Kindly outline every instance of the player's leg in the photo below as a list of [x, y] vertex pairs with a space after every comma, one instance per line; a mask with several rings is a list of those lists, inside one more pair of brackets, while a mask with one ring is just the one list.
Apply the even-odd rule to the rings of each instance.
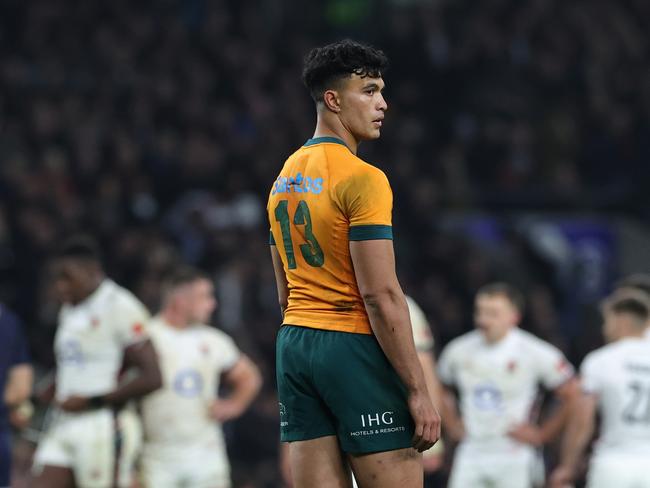
[[358, 484], [360, 488], [390, 488], [399, 486], [401, 488], [421, 488], [423, 484], [423, 478], [422, 455], [412, 448], [408, 448], [362, 455], [349, 455], [348, 457]]
[[75, 488], [74, 474], [72, 468], [73, 463], [65, 444], [65, 426], [54, 424], [47, 432], [40, 441], [34, 456], [34, 460], [32, 470], [33, 479], [30, 488]]
[[481, 458], [482, 457], [468, 451], [462, 443], [457, 448], [455, 453], [451, 471], [448, 483], [448, 488], [465, 488], [469, 487], [482, 488], [489, 488], [487, 481], [485, 469], [486, 467]]
[[341, 452], [336, 436], [327, 436], [319, 438], [303, 441], [290, 442], [289, 453], [291, 465], [291, 475], [294, 488], [350, 488], [352, 485], [350, 469]]
[[44, 465], [30, 485], [33, 488], [75, 488], [75, 484], [73, 471], [70, 468], [59, 466]]
[[135, 464], [142, 450], [143, 436], [140, 420], [136, 413], [126, 408], [114, 418], [113, 430], [113, 446], [115, 447], [113, 459], [117, 464], [113, 468], [117, 486], [121, 488], [128, 488], [132, 485], [135, 472]]
[[293, 488], [351, 488], [350, 471], [342, 454], [336, 435], [335, 420], [320, 396], [314, 384], [312, 354], [318, 350], [318, 337], [327, 332], [292, 326], [283, 326], [278, 333], [277, 343], [276, 366], [280, 415], [280, 427], [281, 441], [290, 443], [289, 450], [289, 460]]

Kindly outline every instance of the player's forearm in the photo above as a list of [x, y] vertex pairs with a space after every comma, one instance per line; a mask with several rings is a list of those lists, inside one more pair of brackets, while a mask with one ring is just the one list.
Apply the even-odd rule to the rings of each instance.
[[541, 444], [546, 444], [555, 440], [566, 424], [570, 413], [570, 404], [563, 400], [560, 404], [544, 423], [540, 427]]
[[159, 373], [157, 374], [153, 371], [140, 371], [138, 375], [132, 379], [122, 384], [118, 388], [102, 397], [103, 403], [112, 406], [119, 406], [124, 404], [131, 400], [142, 397], [160, 388], [162, 384], [162, 380]]
[[588, 419], [581, 418], [577, 415], [572, 415], [569, 427], [565, 434], [561, 452], [561, 464], [573, 471], [575, 471], [581, 456], [593, 434], [594, 430], [593, 422], [588, 421]]
[[5, 388], [3, 397], [5, 405], [10, 408], [17, 406], [30, 397], [33, 380], [33, 371], [30, 365], [19, 365], [10, 370]]
[[409, 391], [414, 392], [423, 392], [427, 391], [424, 375], [418, 359], [414, 343], [412, 330], [408, 313], [408, 308], [403, 293], [399, 290], [386, 290], [378, 293], [364, 295], [364, 301], [372, 329], [384, 353]]
[[236, 383], [233, 390], [228, 397], [228, 400], [234, 404], [240, 412], [245, 411], [256, 397], [262, 385], [262, 380], [261, 375], [257, 367], [252, 367], [247, 371], [246, 376]]

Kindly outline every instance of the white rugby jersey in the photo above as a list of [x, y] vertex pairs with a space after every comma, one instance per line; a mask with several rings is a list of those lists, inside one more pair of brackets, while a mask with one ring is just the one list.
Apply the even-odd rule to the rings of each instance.
[[525, 331], [514, 328], [499, 343], [491, 344], [487, 342], [481, 332], [476, 330], [463, 335], [450, 342], [441, 354], [438, 364], [439, 377], [443, 383], [457, 386], [460, 397], [460, 408], [467, 435], [465, 442], [490, 442], [490, 446], [512, 446], [517, 444], [508, 438], [507, 433], [514, 426], [528, 421], [540, 384], [548, 389], [556, 389], [573, 375], [573, 369], [558, 349]]
[[430, 328], [429, 324], [423, 311], [411, 297], [407, 296], [406, 297], [413, 333], [415, 346], [418, 351], [428, 351], [432, 349], [434, 344], [434, 340]]
[[216, 443], [225, 457], [222, 434], [215, 420], [210, 417], [210, 406], [217, 397], [220, 375], [234, 366], [240, 358], [240, 352], [230, 337], [221, 331], [205, 325], [194, 325], [184, 329], [175, 328], [167, 324], [161, 317], [157, 316], [150, 321], [148, 332], [158, 354], [163, 380], [162, 388], [145, 397], [142, 403], [143, 420], [146, 444], [161, 447], [180, 447], [196, 443]]
[[89, 396], [105, 394], [116, 388], [123, 359], [124, 348], [146, 338], [145, 327], [149, 315], [143, 304], [130, 292], [109, 279], [105, 279], [95, 291], [82, 302], [76, 305], [67, 304], [62, 307], [59, 316], [59, 323], [55, 338], [55, 348], [57, 368], [56, 377], [56, 397], [60, 402], [72, 395]]
[[650, 457], [650, 341], [644, 338], [624, 338], [594, 351], [586, 356], [581, 366], [582, 387], [585, 392], [597, 395], [601, 417], [601, 426], [600, 435], [595, 448], [595, 455], [606, 454], [641, 454]]
[[645, 333], [645, 338], [650, 340], [650, 327], [647, 327]]

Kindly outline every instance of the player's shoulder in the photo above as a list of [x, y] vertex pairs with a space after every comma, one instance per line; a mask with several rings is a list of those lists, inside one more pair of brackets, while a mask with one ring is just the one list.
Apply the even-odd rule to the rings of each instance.
[[234, 343], [234, 342], [231, 336], [222, 330], [212, 326], [205, 324], [200, 324], [195, 327], [197, 334], [208, 340], [215, 342], [222, 343], [226, 342], [230, 343]]
[[560, 350], [554, 345], [527, 331], [517, 328], [513, 330], [519, 345], [524, 353], [524, 351], [530, 352], [549, 353], [562, 354]]
[[143, 303], [128, 289], [110, 280], [108, 280], [106, 284], [107, 288], [104, 298], [105, 304], [115, 307], [115, 310], [139, 313], [147, 317], [149, 316], [149, 312]]
[[447, 344], [444, 349], [447, 353], [447, 355], [462, 355], [465, 351], [474, 349], [478, 347], [484, 342], [480, 332], [476, 330], [473, 330], [456, 337]]
[[[621, 358], [626, 358], [631, 353], [640, 346], [643, 347], [643, 341], [634, 341], [620, 340], [605, 345], [587, 354], [583, 360], [583, 364], [609, 362]], [[650, 353], [650, 343], [647, 343], [648, 350]]]

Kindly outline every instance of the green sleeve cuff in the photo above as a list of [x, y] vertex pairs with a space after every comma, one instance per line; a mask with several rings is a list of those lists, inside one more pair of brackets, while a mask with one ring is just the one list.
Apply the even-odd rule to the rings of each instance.
[[354, 241], [371, 240], [386, 239], [393, 240], [392, 226], [386, 225], [359, 225], [350, 227], [349, 234], [349, 240]]
[[276, 244], [274, 237], [272, 233], [273, 232], [269, 232], [269, 245], [271, 245], [275, 246]]

